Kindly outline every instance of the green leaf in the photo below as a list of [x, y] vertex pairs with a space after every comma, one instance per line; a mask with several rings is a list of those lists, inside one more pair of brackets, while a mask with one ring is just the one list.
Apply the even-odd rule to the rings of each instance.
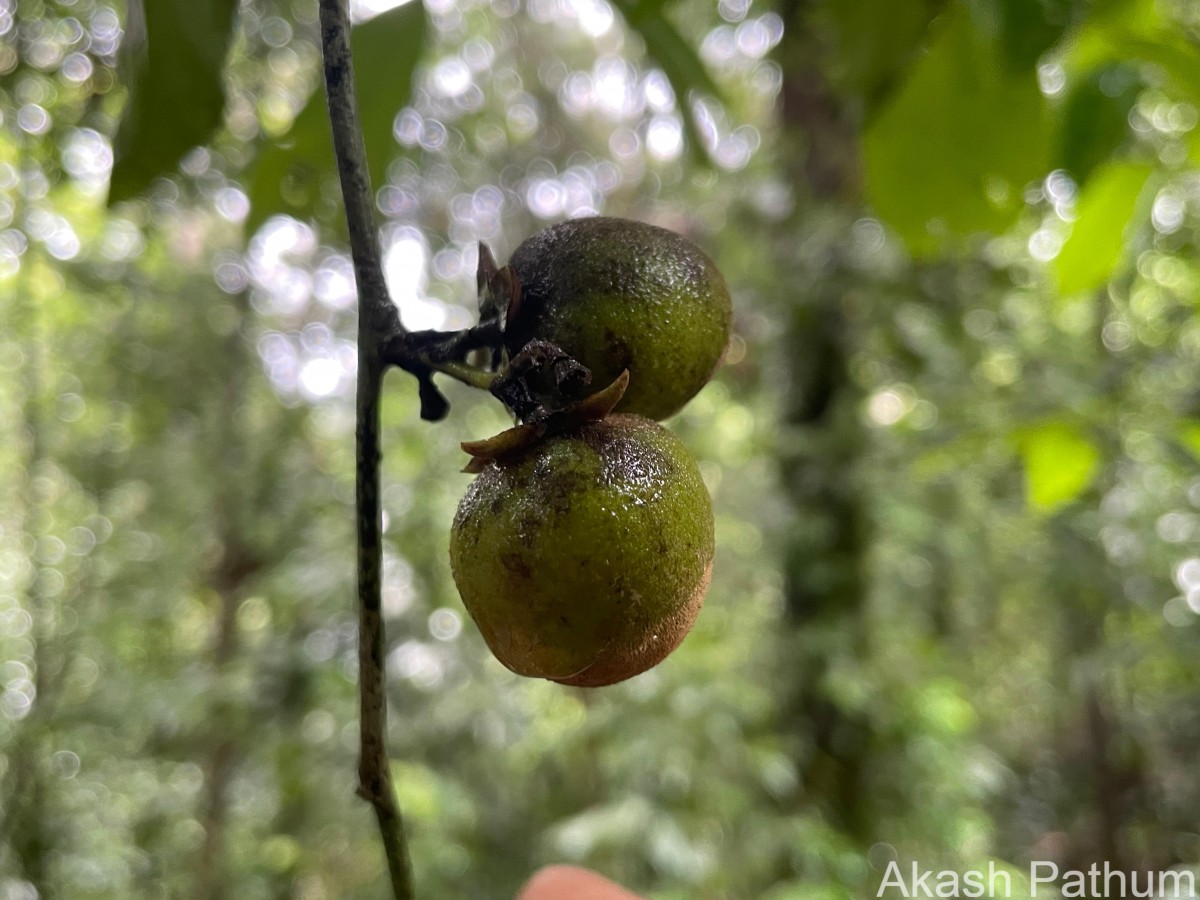
[[1098, 470], [1100, 458], [1097, 448], [1077, 427], [1067, 423], [1051, 422], [1022, 431], [1016, 438], [1025, 473], [1026, 499], [1030, 508], [1043, 513], [1048, 513], [1078, 498], [1092, 481]]
[[1160, 31], [1163, 25], [1156, 0], [1110, 0], [1105, 3], [1094, 6], [1085, 24], [1074, 32], [1063, 45], [1062, 62], [1069, 77], [1094, 69], [1102, 65], [1128, 58], [1118, 47], [1117, 35], [1148, 35]]
[[830, 55], [830, 75], [841, 92], [862, 97], [868, 119], [896, 88], [898, 79], [912, 63], [925, 39], [930, 25], [944, 4], [939, 0], [919, 0], [898, 4], [891, 0], [861, 0], [847, 3], [842, 0], [823, 0], [816, 6], [817, 26], [829, 32], [836, 52]]
[[1113, 275], [1127, 252], [1126, 235], [1139, 200], [1153, 170], [1152, 166], [1124, 161], [1112, 161], [1100, 167], [1083, 187], [1076, 208], [1077, 217], [1070, 235], [1052, 266], [1060, 294], [1067, 296], [1097, 288]]
[[[411, 2], [390, 10], [354, 28], [351, 37], [352, 60], [354, 65], [360, 118], [372, 184], [376, 189], [385, 181], [387, 166], [398, 150], [392, 134], [395, 115], [410, 100], [414, 72], [426, 41], [427, 20], [420, 2]], [[270, 216], [281, 212], [300, 218], [335, 217], [339, 208], [336, 203], [322, 206], [323, 190], [335, 179], [336, 169], [324, 90], [315, 90], [287, 133], [261, 151], [245, 179], [252, 208], [245, 227], [251, 232]]]
[[1200, 54], [1187, 39], [1165, 32], [1159, 32], [1148, 38], [1122, 34], [1117, 36], [1116, 43], [1122, 52], [1158, 68], [1166, 78], [1168, 90], [1193, 102], [1200, 102]]
[[971, 0], [977, 23], [985, 28], [993, 28], [998, 32], [1003, 61], [1012, 70], [1030, 69], [1035, 66], [1042, 55], [1057, 43], [1063, 35], [1083, 14], [1088, 4], [1085, 0]]
[[1193, 422], [1184, 425], [1180, 427], [1178, 433], [1179, 439], [1186, 449], [1200, 461], [1200, 423]]
[[941, 250], [945, 238], [981, 232], [999, 233], [1012, 224], [1024, 207], [1023, 190], [1027, 182], [1041, 178], [1049, 167], [1049, 129], [1045, 103], [1032, 70], [1008, 71], [995, 41], [977, 31], [962, 7], [952, 8], [926, 56], [913, 67], [910, 76], [865, 134], [866, 192], [878, 215], [893, 227], [917, 255], [931, 255]]
[[1058, 153], [1058, 166], [1071, 174], [1078, 184], [1084, 185], [1094, 170], [1130, 141], [1131, 133], [1128, 123], [1129, 114], [1143, 86], [1138, 67], [1125, 62], [1117, 62], [1099, 66], [1076, 84], [1066, 98], [1061, 120]]
[[114, 143], [114, 165], [108, 199], [110, 205], [137, 196], [158, 176], [173, 168], [190, 148], [206, 143], [221, 122], [224, 107], [223, 66], [232, 35], [236, 0], [152, 0], [143, 6], [143, 0], [130, 0], [127, 23], [128, 38], [121, 57], [122, 77], [131, 92]]

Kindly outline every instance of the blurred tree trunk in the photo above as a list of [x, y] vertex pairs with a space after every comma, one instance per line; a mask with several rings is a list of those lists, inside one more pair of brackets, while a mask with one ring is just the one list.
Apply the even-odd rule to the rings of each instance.
[[[1045, 534], [1052, 541], [1051, 576], [1059, 582], [1058, 592], [1066, 601], [1060, 606], [1059, 647], [1052, 684], [1066, 699], [1056, 730], [1046, 741], [1057, 751], [1056, 768], [1076, 775], [1054, 799], [1055, 827], [1065, 838], [1062, 866], [1084, 871], [1094, 863], [1127, 873], [1164, 870], [1183, 861], [1172, 846], [1145, 769], [1144, 736], [1136, 734], [1125, 719], [1129, 713], [1118, 699], [1123, 691], [1109, 667], [1091, 662], [1104, 659], [1106, 647], [1105, 621], [1125, 600], [1119, 571], [1112, 566], [1096, 539], [1071, 521], [1050, 521]], [[1088, 493], [1087, 506], [1099, 507], [1104, 493], [1099, 488]]]
[[206, 776], [200, 821], [205, 831], [197, 866], [197, 897], [212, 900], [227, 896], [226, 835], [228, 828], [229, 789], [241, 754], [238, 728], [230, 728], [234, 713], [223, 699], [224, 691], [220, 686], [240, 654], [236, 615], [250, 583], [262, 564], [251, 548], [251, 541], [245, 532], [246, 517], [243, 498], [252, 494], [246, 457], [250, 426], [246, 421], [245, 402], [249, 372], [252, 362], [241, 335], [248, 307], [244, 294], [237, 299], [238, 324], [224, 340], [225, 382], [211, 412], [207, 428], [213, 436], [209, 470], [214, 474], [212, 514], [220, 555], [206, 578], [217, 600], [211, 666], [218, 689], [210, 718], [214, 731], [200, 740], [206, 745], [202, 766]]
[[796, 197], [795, 209], [778, 249], [779, 268], [795, 299], [787, 322], [788, 378], [784, 413], [786, 446], [781, 471], [795, 516], [787, 536], [784, 565], [787, 616], [796, 630], [782, 642], [787, 671], [783, 710], [802, 746], [812, 747], [799, 763], [807, 796], [814, 799], [827, 818], [850, 836], [865, 840], [867, 823], [862, 767], [870, 740], [871, 724], [860, 714], [841, 708], [827, 691], [826, 675], [839, 656], [859, 654], [862, 634], [860, 619], [865, 589], [864, 558], [868, 537], [867, 517], [855, 474], [866, 438], [858, 414], [861, 394], [848, 373], [855, 338], [847, 318], [846, 295], [851, 280], [838, 255], [860, 202], [860, 153], [858, 127], [821, 68], [829, 52], [814, 26], [811, 1], [795, 0], [782, 6], [786, 27], [778, 58], [783, 69], [782, 108], [787, 163]]

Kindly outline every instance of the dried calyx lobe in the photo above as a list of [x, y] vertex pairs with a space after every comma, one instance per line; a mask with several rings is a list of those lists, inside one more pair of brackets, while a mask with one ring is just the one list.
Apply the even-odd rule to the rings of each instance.
[[548, 435], [574, 431], [584, 424], [605, 419], [619, 403], [629, 385], [629, 373], [625, 370], [611, 385], [583, 399], [531, 421], [525, 422], [487, 439], [462, 443], [462, 449], [473, 458], [463, 471], [477, 474], [491, 461], [504, 462], [520, 456]]
[[536, 422], [546, 419], [574, 399], [584, 396], [593, 379], [590, 370], [553, 342], [530, 337], [522, 340], [519, 347], [506, 335], [520, 317], [526, 291], [515, 269], [510, 265], [498, 267], [489, 247], [480, 241], [477, 275], [481, 325], [494, 325], [497, 340], [491, 351], [491, 368], [502, 372], [491, 386], [491, 392], [499, 399], [523, 422]]

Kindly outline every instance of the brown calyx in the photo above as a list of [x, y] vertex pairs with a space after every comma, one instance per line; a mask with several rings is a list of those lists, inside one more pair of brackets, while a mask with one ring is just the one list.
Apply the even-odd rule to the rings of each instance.
[[600, 420], [608, 416], [620, 401], [629, 385], [630, 373], [626, 369], [606, 388], [567, 406], [539, 421], [520, 424], [483, 440], [463, 442], [460, 447], [473, 458], [462, 471], [476, 475], [491, 461], [503, 462], [521, 456], [545, 437], [574, 429], [587, 422]]

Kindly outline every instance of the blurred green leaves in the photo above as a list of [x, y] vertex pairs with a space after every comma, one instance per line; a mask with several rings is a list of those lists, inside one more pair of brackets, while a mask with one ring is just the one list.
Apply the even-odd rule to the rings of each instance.
[[[1090, 166], [1079, 164], [1082, 159], [1095, 165], [1103, 154], [1117, 148], [1127, 134], [1127, 115], [1143, 85], [1152, 85], [1177, 101], [1200, 105], [1200, 56], [1192, 39], [1165, 20], [1153, 0], [1116, 0], [1098, 8], [1090, 21], [1064, 44], [1062, 58], [1069, 75], [1078, 84], [1069, 100], [1063, 131], [1063, 165], [1079, 180], [1086, 179]], [[1190, 145], [1192, 159], [1200, 159], [1200, 141], [1194, 128]]]
[[1009, 227], [1024, 208], [1024, 184], [1046, 174], [1052, 132], [1034, 71], [1008, 68], [998, 42], [975, 27], [963, 7], [951, 8], [925, 56], [914, 65], [907, 80], [865, 134], [866, 193], [877, 213], [899, 232], [915, 255], [930, 255], [941, 249], [943, 239], [979, 232], [997, 232]]
[[[158, 176], [171, 170], [189, 148], [207, 143], [221, 123], [224, 109], [223, 71], [234, 28], [235, 0], [208, 0], [197, 4], [178, 0], [157, 0], [144, 6], [137, 0], [130, 5], [128, 33], [121, 56], [130, 97], [114, 145], [115, 160], [108, 203], [112, 204], [137, 196]], [[373, 185], [381, 184], [396, 147], [392, 135], [394, 116], [410, 97], [413, 74], [426, 42], [426, 18], [420, 2], [409, 2], [354, 28], [352, 43], [361, 121]], [[272, 214], [285, 213], [304, 219], [321, 215], [322, 187], [336, 175], [323, 89], [314, 92], [289, 129], [254, 157], [246, 182], [252, 206], [246, 227], [252, 231]], [[335, 203], [328, 208], [330, 222], [338, 225]]]
[[[427, 20], [421, 3], [411, 1], [354, 28], [351, 41], [359, 111], [372, 185], [377, 189], [386, 179], [387, 166], [398, 149], [393, 137], [394, 117], [410, 98], [413, 75], [426, 42]], [[316, 218], [327, 212], [330, 223], [339, 228], [338, 204], [322, 211], [322, 187], [336, 175], [324, 90], [316, 89], [287, 132], [266, 146], [255, 160], [245, 180], [251, 204], [246, 230], [252, 231], [272, 214], [285, 213], [300, 218]]]
[[1139, 60], [1154, 67], [1163, 78], [1167, 87], [1175, 94], [1196, 101], [1200, 100], [1200, 55], [1187, 39], [1161, 30], [1156, 30], [1147, 35], [1142, 35], [1120, 32], [1110, 35], [1114, 55]]
[[[898, 232], [915, 256], [933, 256], [973, 233], [999, 234], [1014, 224], [1024, 209], [1024, 188], [1057, 168], [1065, 169], [1081, 187], [1079, 220], [1054, 269], [1063, 294], [1096, 288], [1117, 270], [1125, 233], [1152, 168], [1124, 160], [1135, 140], [1128, 119], [1147, 86], [1193, 106], [1200, 102], [1200, 57], [1187, 37], [1168, 27], [1154, 4], [1143, 0], [1120, 0], [1092, 7], [1070, 0], [1018, 0], [1012, 3], [962, 0], [947, 7], [924, 54], [909, 69], [903, 83], [872, 120], [865, 134], [866, 194], [879, 216]], [[1065, 77], [1068, 91], [1061, 100], [1051, 82], [1044, 94], [1037, 79], [1040, 64], [1053, 83], [1056, 71]], [[899, 26], [901, 50], [910, 42], [911, 14]], [[1188, 149], [1200, 158], [1200, 140], [1192, 136]]]
[[667, 77], [678, 97], [678, 104], [681, 110], [689, 149], [695, 161], [702, 162], [706, 160], [703, 152], [704, 144], [693, 108], [688, 102], [688, 96], [693, 93], [710, 96], [724, 101], [723, 93], [710, 75], [693, 44], [684, 38], [665, 15], [665, 0], [619, 0], [617, 5], [633, 30], [637, 32], [644, 42], [649, 55]]
[[1075, 425], [1064, 422], [1048, 422], [1018, 432], [1015, 439], [1025, 472], [1026, 501], [1031, 508], [1042, 513], [1050, 513], [1078, 498], [1091, 482], [1098, 470], [1100, 459], [1099, 452], [1092, 441]]
[[172, 168], [189, 148], [206, 143], [221, 121], [224, 107], [223, 69], [232, 34], [236, 0], [131, 0], [121, 61], [129, 98], [114, 144], [114, 164], [108, 201], [112, 205], [140, 194], [154, 178]]
[[1084, 186], [1077, 203], [1077, 217], [1070, 236], [1055, 260], [1053, 268], [1060, 292], [1065, 297], [1099, 287], [1112, 275], [1126, 255], [1128, 227], [1153, 171], [1152, 167], [1138, 163], [1115, 161], [1101, 166]]

